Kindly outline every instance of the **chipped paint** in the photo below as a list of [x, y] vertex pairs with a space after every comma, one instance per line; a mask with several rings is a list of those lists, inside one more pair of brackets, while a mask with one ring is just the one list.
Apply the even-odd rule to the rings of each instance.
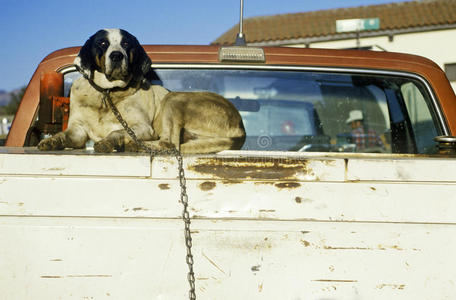
[[284, 180], [288, 179], [292, 180], [297, 178], [299, 174], [308, 174], [312, 172], [307, 165], [307, 160], [303, 160], [286, 158], [269, 158], [265, 157], [261, 158], [222, 158], [216, 157], [214, 158], [203, 158], [197, 159], [195, 164], [189, 165], [189, 169], [195, 172], [202, 174], [211, 175], [217, 178], [226, 179], [261, 179], [265, 180], [278, 179]]
[[379, 289], [388, 288], [402, 290], [405, 288], [405, 284], [380, 284], [376, 286], [378, 290]]
[[280, 183], [274, 184], [276, 185], [274, 186], [280, 189], [292, 189], [297, 188], [301, 186], [301, 184], [297, 182], [284, 182]]
[[216, 187], [216, 183], [211, 181], [206, 181], [202, 183], [199, 186], [200, 189], [204, 191], [208, 191], [214, 189]]
[[258, 186], [261, 185], [274, 185], [277, 183], [274, 181], [256, 181], [254, 184]]
[[226, 185], [230, 185], [239, 184], [245, 183], [241, 180], [223, 180], [222, 183]]
[[305, 240], [300, 240], [301, 243], [306, 247], [310, 246], [310, 242], [309, 242]]
[[162, 190], [166, 190], [170, 189], [170, 185], [169, 184], [161, 183], [163, 184], [159, 184], [158, 187]]
[[255, 265], [251, 267], [251, 271], [254, 272], [259, 272], [260, 270], [261, 265]]
[[149, 209], [140, 207], [136, 207], [131, 210], [136, 211], [146, 211]]

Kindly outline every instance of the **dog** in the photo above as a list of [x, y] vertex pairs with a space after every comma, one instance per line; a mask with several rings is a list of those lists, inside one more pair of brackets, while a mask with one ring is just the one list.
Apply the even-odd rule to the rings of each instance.
[[233, 104], [220, 95], [209, 92], [172, 92], [158, 85], [151, 85], [153, 74], [150, 58], [134, 36], [122, 29], [103, 29], [91, 36], [81, 48], [74, 62], [77, 70], [84, 75], [73, 82], [70, 94], [70, 112], [67, 130], [43, 140], [37, 146], [39, 150], [61, 150], [65, 148], [83, 149], [89, 139], [94, 140], [94, 151], [106, 153], [115, 151], [145, 151], [134, 142], [119, 122], [109, 107], [103, 104], [106, 91], [108, 91], [112, 101], [126, 122], [140, 140], [153, 150], [164, 150], [175, 148], [184, 153], [213, 153], [230, 149], [240, 149], [245, 141], [245, 131], [241, 116]]

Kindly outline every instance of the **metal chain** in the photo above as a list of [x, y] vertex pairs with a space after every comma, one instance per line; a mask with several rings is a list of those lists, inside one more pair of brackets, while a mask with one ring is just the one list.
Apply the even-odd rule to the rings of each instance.
[[188, 197], [186, 189], [186, 180], [183, 165], [183, 158], [179, 150], [175, 148], [168, 150], [154, 150], [147, 146], [143, 141], [139, 140], [133, 130], [128, 125], [112, 101], [110, 94], [110, 90], [104, 90], [102, 101], [110, 106], [111, 110], [117, 119], [136, 144], [149, 153], [151, 157], [158, 155], [174, 155], [178, 161], [179, 181], [181, 190], [180, 201], [183, 206], [182, 219], [183, 217], [184, 225], [185, 243], [187, 252], [186, 257], [186, 261], [189, 270], [187, 277], [190, 286], [189, 293], [189, 300], [196, 300], [195, 285], [195, 278], [193, 268], [194, 262], [192, 252], [192, 240], [190, 226], [191, 221], [188, 209]]

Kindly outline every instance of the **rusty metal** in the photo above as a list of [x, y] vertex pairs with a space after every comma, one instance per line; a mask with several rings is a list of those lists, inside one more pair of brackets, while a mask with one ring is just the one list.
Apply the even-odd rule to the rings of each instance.
[[61, 97], [53, 96], [51, 97], [52, 109], [52, 113], [51, 122], [61, 124], [61, 130], [63, 131], [67, 129], [68, 125], [69, 116], [70, 104], [70, 98], [68, 97]]
[[55, 72], [46, 72], [41, 77], [40, 84], [40, 88], [39, 117], [36, 126], [39, 130], [47, 132], [52, 134], [57, 132], [62, 131], [62, 122], [56, 119], [57, 114], [54, 106], [55, 102], [54, 103], [53, 97], [59, 97], [63, 96], [63, 74]]
[[251, 157], [247, 158], [199, 158], [196, 164], [189, 166], [190, 169], [198, 173], [209, 175], [209, 174], [215, 177], [229, 180], [238, 179], [255, 179], [270, 180], [274, 179], [279, 180], [291, 180], [296, 179], [296, 173], [300, 172], [307, 173], [312, 172], [308, 167], [305, 159], [275, 158], [268, 157], [254, 158]]

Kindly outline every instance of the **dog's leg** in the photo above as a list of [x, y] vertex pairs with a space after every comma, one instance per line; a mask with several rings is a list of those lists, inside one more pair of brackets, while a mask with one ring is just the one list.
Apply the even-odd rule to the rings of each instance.
[[161, 129], [160, 136], [161, 148], [175, 148], [180, 151], [181, 137], [181, 133], [183, 126], [184, 118], [182, 109], [177, 102], [168, 101], [163, 108], [162, 114]]
[[115, 130], [117, 131], [112, 131], [109, 135], [99, 141], [95, 142], [94, 144], [94, 148], [95, 152], [106, 153], [114, 152], [112, 151], [115, 149], [118, 151], [122, 151], [124, 150], [124, 146], [125, 136], [127, 133], [123, 130]]
[[[108, 136], [94, 144], [94, 151], [104, 153], [111, 153], [114, 149], [118, 151], [137, 152], [141, 151], [138, 145], [134, 142], [127, 132], [123, 129], [120, 130], [112, 131]], [[139, 140], [152, 140], [154, 136], [154, 132], [151, 126], [132, 126], [131, 128]]]
[[38, 149], [42, 151], [53, 150], [62, 150], [66, 148], [72, 148], [77, 149], [84, 148], [86, 142], [88, 138], [87, 134], [84, 129], [78, 126], [68, 128], [65, 132], [60, 132], [53, 136], [45, 139], [41, 141], [38, 145]]

